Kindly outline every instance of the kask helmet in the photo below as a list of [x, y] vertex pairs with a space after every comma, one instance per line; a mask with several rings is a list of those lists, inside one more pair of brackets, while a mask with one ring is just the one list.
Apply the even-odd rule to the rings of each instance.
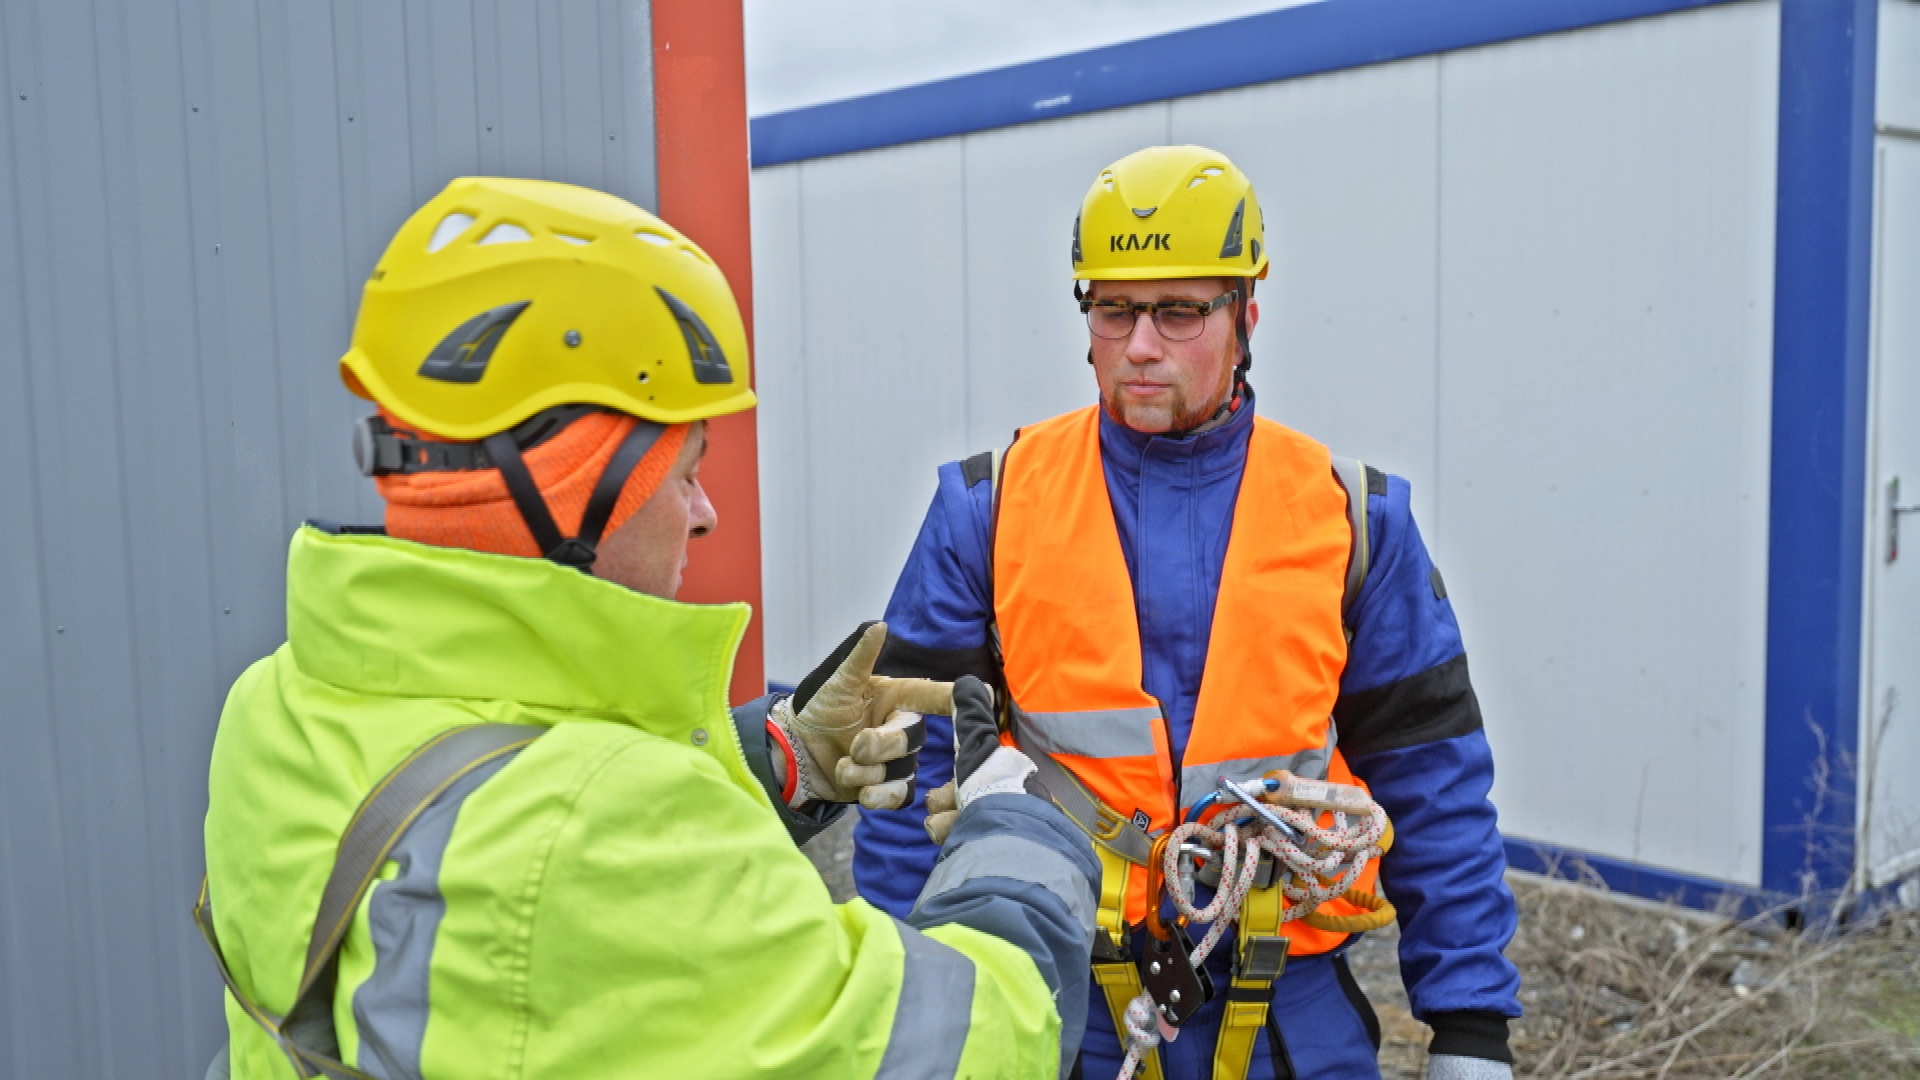
[[[616, 196], [571, 185], [524, 179], [464, 178], [452, 182], [403, 224], [366, 283], [351, 343], [338, 368], [348, 388], [433, 440], [417, 437], [375, 414], [359, 422], [353, 446], [365, 475], [498, 469], [540, 552], [556, 562], [588, 570], [624, 484], [667, 425], [694, 422], [754, 406], [744, 323], [725, 277], [707, 253], [659, 218]], [[595, 485], [575, 536], [562, 535], [522, 456], [582, 415], [607, 409], [637, 417]]]
[[1073, 229], [1072, 260], [1076, 280], [1133, 280], [1206, 277], [1253, 278], [1265, 276], [1268, 260], [1261, 210], [1250, 180], [1224, 155], [1202, 146], [1154, 146], [1132, 153], [1103, 169], [1087, 192]]
[[[1247, 306], [1252, 297], [1254, 279], [1267, 276], [1269, 261], [1262, 213], [1251, 181], [1224, 155], [1203, 146], [1152, 146], [1127, 155], [1103, 169], [1089, 189], [1073, 226], [1071, 257], [1075, 281], [1210, 278], [1236, 279], [1235, 331], [1240, 351], [1232, 397], [1238, 396], [1251, 361]], [[1085, 300], [1077, 283], [1075, 297]]]
[[507, 430], [552, 407], [568, 405], [602, 406], [668, 425], [705, 419], [753, 407], [745, 327], [725, 277], [707, 253], [659, 218], [616, 196], [571, 185], [525, 179], [457, 178], [403, 224], [366, 283], [350, 349], [339, 363], [347, 388], [376, 402], [405, 422], [442, 439], [476, 440]]

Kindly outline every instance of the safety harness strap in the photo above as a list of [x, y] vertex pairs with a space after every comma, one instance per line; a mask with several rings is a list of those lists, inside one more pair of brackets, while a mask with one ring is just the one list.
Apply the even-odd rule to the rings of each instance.
[[1289, 944], [1288, 939], [1278, 935], [1284, 909], [1282, 887], [1278, 884], [1250, 889], [1241, 908], [1238, 931], [1238, 948], [1215, 1050], [1212, 1075], [1219, 1079], [1246, 1077], [1258, 1033], [1265, 1024], [1273, 993], [1273, 983], [1284, 971]]
[[217, 938], [206, 877], [192, 912], [229, 992], [246, 1013], [276, 1042], [302, 1079], [319, 1076], [334, 1080], [372, 1080], [366, 1074], [342, 1062], [332, 1015], [338, 953], [351, 922], [389, 855], [420, 814], [452, 785], [478, 767], [527, 746], [547, 729], [528, 725], [482, 724], [450, 729], [420, 747], [389, 772], [362, 801], [339, 841], [335, 862], [321, 896], [294, 1005], [283, 1017], [258, 1006], [237, 984]]
[[1344, 586], [1341, 612], [1349, 640], [1352, 636], [1350, 615], [1368, 571], [1370, 559], [1367, 507], [1368, 494], [1367, 469], [1360, 461], [1335, 455], [1331, 458], [1334, 475], [1346, 493], [1351, 537], [1350, 555]]
[[[1123, 915], [1130, 874], [1137, 872], [1131, 863], [1106, 847], [1096, 847], [1096, 853], [1101, 861], [1102, 873], [1092, 967], [1093, 975], [1105, 998], [1114, 1028], [1124, 1046], [1126, 1039], [1125, 1015], [1129, 1004], [1143, 992], [1140, 973], [1132, 954], [1129, 929]], [[1158, 1050], [1149, 1050], [1142, 1056], [1142, 1067], [1136, 1078], [1147, 1080], [1164, 1080]]]
[[[1022, 751], [1035, 763], [1037, 778], [1053, 801], [1095, 844], [1104, 861], [1110, 854], [1127, 863], [1145, 865], [1151, 856], [1152, 839], [1146, 832], [1093, 796], [1070, 772], [1047, 753], [1022, 745]], [[1018, 710], [1014, 709], [1015, 720], [1013, 727], [1016, 744], [1021, 744]], [[1124, 891], [1117, 902], [1124, 907]]]

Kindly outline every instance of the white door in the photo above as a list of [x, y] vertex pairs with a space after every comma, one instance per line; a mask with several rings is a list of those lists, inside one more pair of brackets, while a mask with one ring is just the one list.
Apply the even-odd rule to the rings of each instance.
[[1876, 270], [1869, 517], [1866, 611], [1866, 697], [1862, 704], [1860, 812], [1864, 837], [1864, 864], [1871, 885], [1882, 885], [1920, 866], [1920, 138], [1888, 135], [1879, 139], [1877, 170]]

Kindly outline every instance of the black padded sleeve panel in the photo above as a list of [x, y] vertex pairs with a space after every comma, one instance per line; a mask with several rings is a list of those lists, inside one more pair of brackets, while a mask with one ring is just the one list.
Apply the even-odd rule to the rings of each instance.
[[919, 646], [898, 637], [889, 636], [875, 665], [875, 674], [893, 677], [924, 678], [942, 681], [952, 681], [963, 675], [972, 675], [995, 687], [1000, 684], [999, 666], [993, 650], [988, 644], [966, 649], [943, 650]]
[[1340, 749], [1349, 760], [1372, 753], [1409, 747], [1464, 735], [1483, 728], [1481, 712], [1469, 678], [1465, 653], [1430, 669], [1377, 688], [1339, 695], [1333, 713]]
[[1369, 495], [1386, 496], [1388, 488], [1388, 483], [1386, 474], [1380, 470], [1368, 465], [1365, 469], [1366, 477], [1366, 487]]
[[971, 488], [992, 478], [993, 464], [993, 454], [989, 452], [982, 452], [965, 459], [961, 462], [962, 476], [966, 487]]

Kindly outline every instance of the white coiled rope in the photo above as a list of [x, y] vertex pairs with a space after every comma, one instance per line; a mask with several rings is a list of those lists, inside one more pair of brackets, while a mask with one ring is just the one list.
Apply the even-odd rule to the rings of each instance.
[[[1332, 827], [1321, 828], [1313, 811], [1280, 805], [1269, 808], [1306, 841], [1305, 846], [1270, 825], [1262, 825], [1258, 832], [1243, 837], [1243, 827], [1253, 820], [1251, 809], [1217, 826], [1195, 820], [1175, 827], [1164, 846], [1163, 869], [1166, 892], [1187, 924], [1208, 923], [1210, 928], [1190, 956], [1194, 968], [1199, 969], [1231, 923], [1236, 922], [1259, 868], [1259, 852], [1264, 849], [1285, 868], [1280, 885], [1287, 903], [1280, 920], [1284, 923], [1305, 917], [1327, 901], [1343, 896], [1358, 880], [1370, 861], [1380, 856], [1387, 825], [1386, 813], [1375, 803], [1366, 817], [1352, 821], [1346, 813], [1332, 812]], [[1150, 994], [1143, 991], [1125, 1008], [1124, 1021], [1127, 1052], [1117, 1080], [1131, 1080], [1142, 1059], [1162, 1042], [1177, 1038], [1178, 1031], [1162, 1022]], [[1192, 880], [1179, 872], [1183, 845], [1196, 842], [1217, 851], [1220, 884], [1212, 901], [1202, 909], [1194, 906]]]

